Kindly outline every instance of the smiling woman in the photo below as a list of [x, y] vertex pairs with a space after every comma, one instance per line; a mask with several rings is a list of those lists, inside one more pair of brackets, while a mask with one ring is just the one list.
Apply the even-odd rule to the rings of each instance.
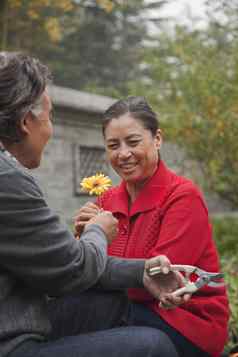
[[[181, 264], [194, 265], [206, 271], [219, 272], [219, 262], [216, 248], [213, 241], [206, 205], [198, 188], [189, 180], [176, 174], [167, 168], [160, 156], [160, 149], [162, 142], [162, 135], [156, 115], [144, 98], [140, 97], [130, 97], [124, 100], [120, 100], [115, 103], [103, 114], [103, 132], [108, 159], [111, 165], [121, 178], [121, 184], [108, 190], [98, 198], [97, 205], [87, 206], [81, 213], [84, 219], [93, 215], [99, 208], [112, 212], [119, 222], [119, 230], [116, 238], [110, 245], [108, 251], [109, 255], [129, 259], [154, 257], [159, 254], [168, 257], [172, 264]], [[175, 302], [170, 299], [157, 301], [143, 289], [129, 289], [128, 293], [131, 303], [130, 313], [127, 322], [134, 325], [143, 325], [152, 326], [166, 333], [176, 348], [179, 356], [188, 357], [198, 357], [219, 356], [224, 347], [227, 336], [228, 304], [225, 287], [215, 288], [204, 287], [200, 291], [193, 295], [188, 302], [184, 295], [182, 300]]]
[[127, 188], [132, 202], [134, 201], [139, 191], [147, 179], [153, 175], [157, 168], [159, 156], [159, 151], [162, 141], [161, 132], [158, 126], [156, 115], [140, 98], [134, 98], [130, 102], [132, 113], [128, 112], [126, 107], [121, 100], [111, 108], [114, 110], [108, 109], [104, 115], [104, 119], [103, 130], [105, 141], [107, 155], [110, 163], [119, 176], [127, 182]]

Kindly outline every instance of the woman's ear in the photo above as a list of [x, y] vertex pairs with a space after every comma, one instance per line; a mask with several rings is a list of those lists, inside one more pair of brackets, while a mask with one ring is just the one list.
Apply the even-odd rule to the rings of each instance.
[[157, 129], [155, 137], [155, 138], [156, 147], [159, 151], [162, 145], [162, 133], [160, 129]]

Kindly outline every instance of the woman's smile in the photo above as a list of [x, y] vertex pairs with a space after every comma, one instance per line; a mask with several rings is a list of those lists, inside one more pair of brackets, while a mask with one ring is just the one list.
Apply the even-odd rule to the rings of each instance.
[[119, 164], [119, 168], [124, 172], [129, 172], [134, 171], [135, 167], [136, 169], [137, 163], [122, 163], [124, 164]]

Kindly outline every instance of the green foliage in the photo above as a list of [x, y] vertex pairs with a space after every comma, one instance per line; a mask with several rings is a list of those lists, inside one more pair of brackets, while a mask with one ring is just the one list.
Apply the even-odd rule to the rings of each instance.
[[[233, 255], [238, 257], [238, 249], [236, 252], [236, 248], [238, 248], [238, 217], [235, 218], [231, 217], [228, 217], [224, 218], [213, 218], [213, 231], [217, 246], [218, 250], [219, 250], [220, 254], [225, 255], [231, 256]], [[237, 267], [238, 265], [238, 259], [237, 261]]]
[[229, 333], [229, 340], [226, 348], [230, 348], [238, 343], [238, 298], [237, 300], [238, 294], [238, 276], [237, 257], [227, 257], [222, 257], [221, 263], [222, 261], [222, 268], [225, 274], [225, 280], [227, 285], [227, 289], [229, 298], [230, 310]]
[[[55, 47], [60, 40], [62, 35], [62, 29], [60, 19], [68, 13], [73, 12], [74, 5], [72, 0], [37, 0], [33, 1], [25, 0], [2, 0], [0, 6], [0, 34], [1, 50], [23, 50], [34, 53], [35, 48], [36, 52], [42, 48], [47, 49], [51, 47]], [[34, 38], [28, 34], [34, 32]]]
[[57, 78], [60, 83], [79, 89], [92, 89], [97, 88], [97, 92], [101, 92], [107, 88], [113, 89], [115, 85], [122, 91], [126, 92], [126, 84], [127, 78], [137, 74], [139, 69], [138, 65], [140, 61], [140, 47], [145, 29], [144, 24], [140, 22], [140, 26], [136, 21], [131, 20], [137, 18], [142, 1], [137, 1], [137, 7], [132, 8], [128, 6], [120, 7], [115, 9], [109, 13], [97, 6], [80, 9], [77, 14], [79, 19], [72, 32], [66, 33], [60, 45], [62, 47], [63, 55], [67, 61], [68, 67], [67, 71], [63, 70], [64, 63], [60, 66], [56, 73]]
[[[159, 9], [166, 1], [159, 1], [131, 0], [130, 2], [109, 0], [2, 0], [0, 6], [0, 42], [3, 50], [22, 50], [36, 56], [49, 65], [54, 74], [56, 84], [71, 87], [76, 89], [93, 91], [98, 93], [118, 96], [122, 94], [126, 95], [128, 91], [128, 81], [141, 75], [140, 65], [144, 46], [144, 41], [148, 39], [148, 22], [147, 9]], [[34, 31], [34, 37], [28, 35]]]
[[230, 305], [230, 311], [231, 315], [229, 323], [229, 342], [226, 349], [230, 349], [233, 345], [238, 343], [238, 276], [238, 251], [237, 249], [238, 245], [237, 241], [238, 233], [238, 221], [237, 217], [235, 218], [213, 218], [213, 225], [214, 235], [216, 242], [221, 258], [222, 271], [225, 273], [225, 279], [227, 286], [228, 293]]
[[[70, 31], [66, 31], [64, 36], [60, 44], [62, 55], [62, 61], [58, 63], [55, 73], [58, 81], [61, 84], [75, 88], [112, 96], [128, 95], [128, 82], [142, 75], [140, 66], [144, 46], [144, 42], [148, 37], [147, 25], [145, 13], [150, 4], [144, 0], [117, 1], [110, 12], [106, 11], [94, 1], [90, 2], [91, 6], [80, 8], [75, 13], [76, 18], [73, 22], [73, 26]], [[163, 5], [164, 1], [153, 2], [154, 7], [158, 8]], [[67, 63], [67, 71], [65, 71], [65, 63]]]
[[172, 140], [184, 148], [189, 156], [198, 162], [205, 178], [205, 188], [216, 192], [232, 204], [234, 208], [238, 206], [237, 176], [238, 170], [238, 47], [238, 43], [235, 39], [228, 41], [226, 32], [212, 23], [207, 31], [191, 31], [179, 26], [173, 36], [163, 34], [160, 38], [160, 47], [147, 50], [146, 58], [148, 82], [132, 83], [131, 89], [138, 94], [145, 93], [153, 106], [158, 110], [168, 139]]

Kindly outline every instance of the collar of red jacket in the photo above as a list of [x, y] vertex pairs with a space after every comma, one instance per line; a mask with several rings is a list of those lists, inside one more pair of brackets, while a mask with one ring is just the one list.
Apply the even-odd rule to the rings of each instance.
[[132, 216], [138, 213], [153, 209], [156, 206], [161, 206], [164, 200], [167, 195], [168, 191], [171, 186], [171, 172], [166, 166], [162, 160], [160, 160], [158, 167], [156, 171], [153, 176], [149, 179], [133, 203], [131, 207], [130, 212], [128, 212], [128, 202], [129, 198], [127, 190], [125, 181], [122, 181], [120, 185], [117, 189], [117, 194], [113, 195], [113, 199], [111, 200], [109, 209], [114, 213], [121, 213], [128, 216]]

